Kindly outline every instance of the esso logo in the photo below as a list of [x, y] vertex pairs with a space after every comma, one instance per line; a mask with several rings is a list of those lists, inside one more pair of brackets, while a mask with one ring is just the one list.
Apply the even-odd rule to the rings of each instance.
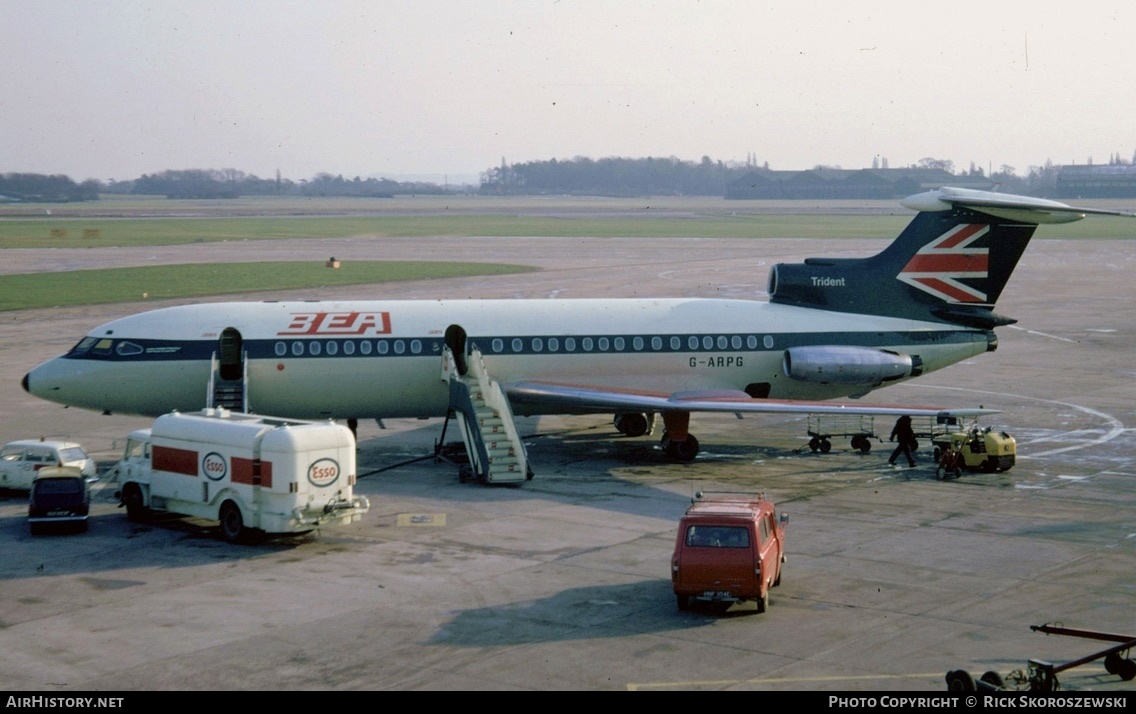
[[338, 480], [340, 471], [339, 464], [334, 460], [330, 458], [324, 458], [312, 463], [308, 470], [308, 479], [311, 484], [318, 487], [324, 487], [336, 482]]
[[216, 452], [210, 452], [203, 457], [201, 464], [202, 473], [209, 479], [213, 481], [219, 481], [223, 479], [227, 476], [227, 462], [224, 456]]

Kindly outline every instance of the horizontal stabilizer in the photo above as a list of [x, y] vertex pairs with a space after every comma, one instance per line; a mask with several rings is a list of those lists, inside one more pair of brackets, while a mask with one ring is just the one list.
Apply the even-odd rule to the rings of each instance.
[[964, 207], [997, 217], [1036, 224], [1066, 223], [1080, 220], [1088, 214], [1136, 217], [1136, 213], [1070, 206], [1061, 202], [1045, 199], [969, 189], [944, 187], [937, 190], [914, 195], [901, 200], [902, 205], [912, 210], [933, 212], [949, 210], [955, 207]]

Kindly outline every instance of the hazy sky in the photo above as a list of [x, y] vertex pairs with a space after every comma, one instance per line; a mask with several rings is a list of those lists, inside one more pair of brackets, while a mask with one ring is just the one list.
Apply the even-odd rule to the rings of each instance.
[[1136, 147], [1136, 3], [1086, 0], [904, 2], [543, 0], [324, 0], [303, 2], [236, 0], [0, 0], [0, 172], [64, 173], [75, 179], [127, 179], [167, 169], [234, 168], [263, 177], [308, 178], [320, 171], [352, 176], [424, 174], [470, 177], [502, 162], [617, 156], [744, 161], [750, 153], [777, 170], [805, 169], [820, 164], [865, 168], [879, 155], [898, 168], [929, 156], [954, 161], [956, 168], [1013, 166], [1021, 174], [1041, 163], [1106, 163], [1113, 152], [1131, 160]]

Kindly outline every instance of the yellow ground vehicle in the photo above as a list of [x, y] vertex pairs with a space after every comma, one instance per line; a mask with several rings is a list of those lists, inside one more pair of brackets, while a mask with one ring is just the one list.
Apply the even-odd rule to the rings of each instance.
[[934, 439], [936, 461], [938, 461], [937, 478], [958, 477], [963, 469], [988, 473], [1009, 470], [1016, 463], [1016, 439], [1004, 431], [998, 431], [990, 427], [981, 428], [974, 424], [969, 429], [944, 434]]

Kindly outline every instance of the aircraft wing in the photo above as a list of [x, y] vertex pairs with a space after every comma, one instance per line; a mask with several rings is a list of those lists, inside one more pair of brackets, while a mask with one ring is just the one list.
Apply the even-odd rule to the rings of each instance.
[[561, 413], [668, 412], [782, 413], [797, 414], [846, 414], [859, 415], [947, 417], [973, 417], [999, 412], [991, 409], [953, 409], [929, 406], [851, 404], [825, 401], [755, 399], [741, 390], [700, 390], [668, 393], [588, 387], [548, 382], [527, 381], [503, 385], [511, 403], [517, 412], [524, 413], [524, 405], [536, 406], [536, 411], [548, 410]]

